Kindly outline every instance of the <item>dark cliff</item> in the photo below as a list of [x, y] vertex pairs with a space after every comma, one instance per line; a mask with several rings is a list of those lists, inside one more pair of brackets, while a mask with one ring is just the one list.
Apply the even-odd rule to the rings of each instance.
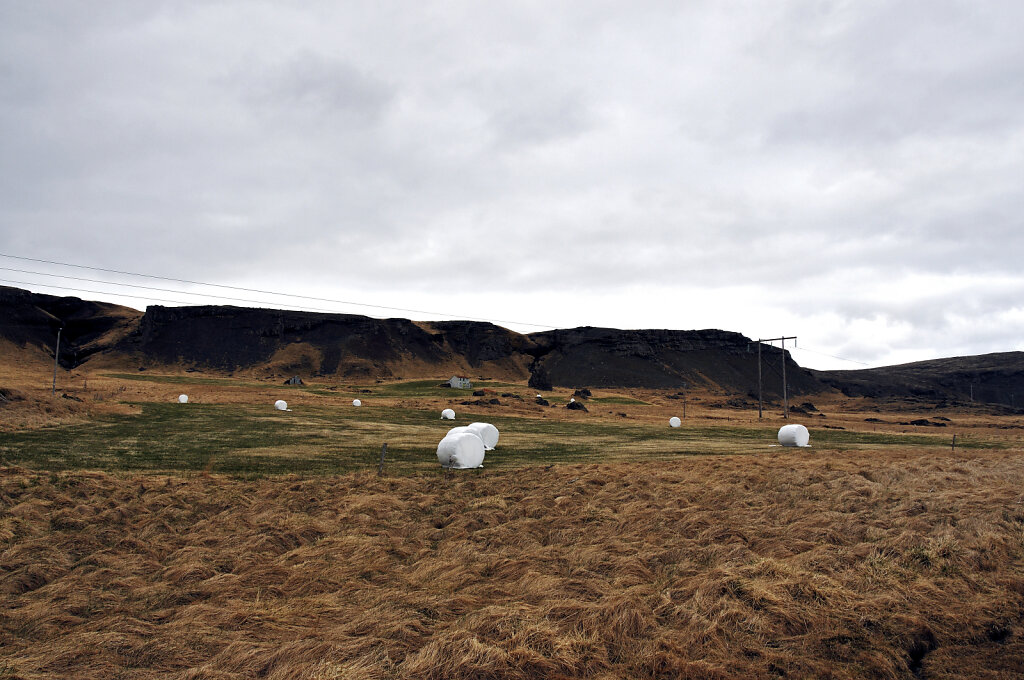
[[[758, 381], [757, 345], [741, 334], [719, 330], [626, 330], [588, 327], [522, 334], [488, 323], [468, 321], [416, 322], [404, 319], [376, 319], [363, 316], [217, 306], [175, 307], [152, 306], [144, 313], [116, 305], [0, 287], [0, 337], [7, 349], [38, 361], [52, 356], [57, 330], [62, 328], [60, 364], [69, 369], [89, 362], [108, 367], [198, 368], [221, 371], [254, 371], [263, 375], [288, 374], [335, 376], [355, 379], [401, 377], [447, 377], [453, 373], [520, 381], [530, 380], [566, 387], [712, 388], [739, 394], [756, 393]], [[790, 394], [808, 394], [836, 388], [851, 396], [922, 399], [1019, 405], [1024, 399], [1024, 351], [927, 361], [890, 367], [850, 371], [811, 371], [800, 367], [777, 347], [762, 346], [763, 385], [766, 396], [780, 396], [783, 360]]]
[[138, 323], [143, 313], [133, 309], [107, 303], [87, 301], [74, 297], [63, 297], [32, 293], [22, 289], [0, 286], [0, 337], [32, 355], [49, 356], [51, 361], [60, 329], [60, 364], [66, 368], [72, 368], [84, 362], [97, 353], [107, 350]]
[[[570, 386], [680, 388], [685, 384], [691, 387], [717, 387], [727, 391], [742, 392], [757, 391], [757, 346], [740, 333], [717, 330], [630, 330], [585, 327], [530, 334], [529, 338], [537, 344], [535, 370], [544, 370], [554, 385]], [[766, 345], [762, 351], [765, 394], [781, 394], [783, 356], [780, 350]], [[822, 384], [806, 370], [798, 366], [787, 352], [785, 356], [787, 382], [792, 393], [821, 392]]]
[[374, 319], [360, 315], [328, 314], [222, 306], [168, 307], [150, 306], [142, 318], [136, 331], [119, 345], [118, 349], [151, 363], [177, 364], [233, 371], [267, 364], [288, 348], [299, 347], [307, 351], [292, 352], [291, 364], [285, 359], [283, 368], [329, 374], [389, 376], [394, 363], [404, 360], [414, 360], [426, 363], [440, 363], [448, 358], [434, 336], [412, 322], [404, 319]]
[[878, 368], [843, 371], [812, 371], [822, 382], [851, 396], [860, 396], [882, 399], [913, 397], [934, 401], [940, 400], [994, 404], [1019, 407], [1024, 403], [1024, 352], [1006, 352], [981, 355], [938, 359]]

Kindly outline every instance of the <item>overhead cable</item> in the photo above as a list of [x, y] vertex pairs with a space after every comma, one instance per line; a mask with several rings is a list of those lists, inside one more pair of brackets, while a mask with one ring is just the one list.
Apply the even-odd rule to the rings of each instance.
[[[552, 329], [558, 328], [552, 325], [527, 322], [476, 317], [442, 312], [396, 307], [342, 300], [309, 296], [221, 284], [210, 283], [184, 279], [83, 265], [2, 253], [0, 257], [96, 271], [196, 285], [292, 298], [386, 310], [478, 321], [500, 324], [507, 324]], [[188, 294], [184, 291], [174, 291]]]

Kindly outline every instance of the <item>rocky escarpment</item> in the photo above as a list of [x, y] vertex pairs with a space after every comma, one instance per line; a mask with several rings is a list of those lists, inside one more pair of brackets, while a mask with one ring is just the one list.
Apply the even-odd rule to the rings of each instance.
[[933, 401], [942, 400], [981, 404], [999, 404], [1016, 408], [1024, 405], [1024, 352], [1006, 352], [971, 356], [938, 359], [878, 368], [843, 371], [812, 371], [818, 379], [848, 395], [884, 399], [913, 397]]
[[[1, 332], [17, 344], [30, 344], [51, 352], [57, 328], [64, 324], [62, 363], [69, 368], [101, 352], [106, 366], [187, 368], [361, 378], [436, 377], [458, 374], [530, 381], [533, 385], [661, 388], [710, 387], [743, 394], [757, 389], [757, 351], [747, 337], [726, 331], [632, 330], [587, 327], [523, 335], [489, 323], [469, 321], [415, 322], [404, 319], [376, 319], [363, 316], [221, 306], [149, 307], [144, 314], [115, 305], [42, 295], [6, 288], [0, 301], [6, 316], [17, 323]], [[822, 384], [773, 347], [764, 355], [765, 393], [781, 393], [781, 367], [784, 360], [791, 393], [820, 391]]]
[[[684, 386], [721, 388], [727, 391], [746, 392], [757, 389], [758, 370], [756, 345], [748, 338], [738, 333], [719, 330], [630, 330], [584, 327], [531, 334], [530, 339], [535, 343], [533, 371], [535, 375], [544, 374], [552, 384], [561, 386], [638, 387], [676, 389]], [[810, 372], [798, 366], [788, 354], [764, 345], [762, 357], [763, 385], [766, 394], [782, 394], [782, 361], [786, 362], [787, 382], [792, 393], [811, 393], [821, 391], [823, 386]]]
[[167, 307], [151, 305], [142, 318], [138, 329], [118, 348], [151, 363], [178, 364], [230, 371], [267, 364], [281, 351], [291, 346], [301, 346], [310, 352], [294, 352], [296, 365], [288, 368], [311, 370], [322, 374], [373, 372], [389, 376], [389, 364], [408, 354], [427, 362], [439, 362], [444, 354], [429, 334], [409, 321], [401, 319], [378, 320], [356, 315], [324, 314], [224, 306]]
[[326, 375], [377, 377], [414, 374], [442, 375], [509, 360], [512, 369], [525, 373], [514, 361], [519, 345], [530, 344], [526, 338], [498, 326], [468, 322], [418, 323], [404, 319], [378, 319], [357, 315], [313, 313], [279, 310], [213, 306], [173, 308], [149, 306], [136, 331], [118, 348], [147, 362], [202, 367], [228, 371], [266, 367], [272, 363], [276, 369]]
[[0, 336], [29, 355], [39, 358], [46, 356], [52, 361], [59, 329], [60, 339], [59, 363], [66, 368], [72, 368], [81, 364], [97, 353], [107, 351], [135, 326], [142, 315], [140, 311], [113, 304], [82, 300], [76, 297], [63, 297], [32, 293], [22, 289], [0, 286]]
[[[171, 370], [193, 367], [219, 371], [253, 371], [263, 375], [317, 375], [370, 379], [394, 377], [447, 377], [453, 374], [530, 381], [535, 387], [628, 387], [673, 389], [708, 387], [739, 394], [756, 394], [758, 382], [757, 345], [739, 333], [717, 330], [627, 330], [587, 327], [522, 334], [488, 323], [469, 321], [417, 322], [401, 319], [376, 319], [365, 316], [217, 306], [175, 307], [152, 306], [144, 313], [116, 305], [33, 293], [16, 288], [0, 287], [0, 337], [7, 355], [41, 361], [53, 355], [57, 332], [61, 328], [60, 364], [69, 369], [89, 362], [111, 368], [165, 367]], [[766, 396], [781, 396], [783, 361], [790, 394], [808, 394], [836, 388], [851, 396], [997, 404], [1019, 408], [1024, 400], [1024, 351], [936, 360], [890, 367], [852, 371], [810, 371], [800, 367], [776, 347], [762, 346], [762, 383]]]

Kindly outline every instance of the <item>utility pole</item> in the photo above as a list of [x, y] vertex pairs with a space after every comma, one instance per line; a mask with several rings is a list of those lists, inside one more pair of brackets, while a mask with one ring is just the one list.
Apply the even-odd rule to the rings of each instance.
[[54, 395], [55, 391], [56, 380], [58, 364], [60, 337], [63, 325], [58, 330], [56, 346], [55, 352], [55, 356], [53, 376], [53, 381], [52, 385], [51, 394]]
[[788, 389], [786, 379], [785, 345], [785, 336], [781, 340], [782, 362], [782, 375], [784, 399], [784, 418], [788, 419], [789, 408], [788, 407]]
[[782, 375], [783, 383], [784, 409], [784, 417], [788, 420], [788, 389], [786, 381], [785, 346], [785, 341], [790, 339], [796, 341], [797, 336], [784, 336], [770, 339], [760, 339], [757, 341], [758, 347], [758, 387], [759, 409], [759, 419], [762, 418], [763, 412], [762, 383], [761, 358], [761, 344], [767, 342], [781, 341], [782, 355]]
[[763, 416], [762, 382], [761, 348], [761, 344], [759, 340], [758, 345], [758, 391], [759, 421]]

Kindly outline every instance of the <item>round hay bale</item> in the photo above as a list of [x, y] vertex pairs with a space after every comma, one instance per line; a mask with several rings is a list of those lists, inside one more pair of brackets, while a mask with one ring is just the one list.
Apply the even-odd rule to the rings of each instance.
[[681, 426], [681, 422], [680, 418], [674, 416], [670, 418], [669, 423], [671, 427], [676, 428], [680, 427]]
[[437, 449], [437, 457], [442, 466], [455, 469], [467, 469], [481, 467], [485, 456], [484, 442], [477, 436], [470, 432], [456, 432], [445, 436], [439, 443]]
[[468, 430], [477, 434], [483, 442], [486, 450], [493, 450], [497, 445], [499, 438], [499, 431], [495, 426], [489, 423], [479, 422], [475, 422], [467, 426]]
[[288, 408], [287, 402], [283, 400], [277, 400], [274, 404], [275, 409], [282, 411], [286, 411]]
[[455, 411], [449, 408], [445, 408], [441, 413], [441, 419], [448, 420], [455, 420]]
[[188, 403], [188, 396], [185, 394], [181, 394], [178, 398], [178, 402], [182, 404]]
[[358, 407], [362, 405], [362, 404], [361, 400], [357, 399], [353, 399], [352, 404], [353, 406]]
[[781, 427], [778, 434], [779, 445], [791, 447], [805, 447], [809, 446], [809, 433], [806, 427], [800, 424], [792, 424]]

